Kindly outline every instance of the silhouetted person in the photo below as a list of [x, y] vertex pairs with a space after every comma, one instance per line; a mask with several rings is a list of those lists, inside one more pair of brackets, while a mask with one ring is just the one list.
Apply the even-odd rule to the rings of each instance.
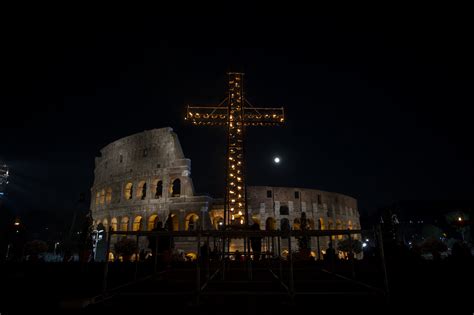
[[239, 250], [236, 250], [235, 253], [235, 260], [238, 261], [242, 261], [242, 256]]
[[209, 245], [207, 241], [206, 240], [200, 248], [200, 259], [201, 265], [207, 276], [209, 273], [209, 265], [210, 253], [210, 249]]
[[[164, 227], [166, 231], [173, 232], [174, 229], [173, 224], [173, 219], [172, 214], [169, 214]], [[169, 244], [169, 246], [168, 246], [170, 250], [174, 248], [174, 241], [172, 236], [169, 236], [168, 240]]]
[[210, 259], [212, 259], [213, 260], [218, 258], [219, 256], [219, 251], [217, 246], [218, 245], [214, 243], [214, 245], [213, 249], [210, 254]]
[[324, 261], [329, 263], [331, 265], [335, 262], [336, 258], [336, 253], [333, 247], [332, 242], [330, 242], [327, 249], [326, 248], [326, 253], [324, 256]]
[[206, 240], [201, 247], [200, 250], [200, 254], [203, 262], [204, 261], [208, 259], [209, 259], [210, 251], [209, 245], [208, 244]]
[[[167, 266], [169, 266], [171, 262], [173, 249], [174, 247], [174, 241], [172, 236], [168, 235], [162, 237], [160, 242], [159, 240], [159, 247], [161, 247], [163, 251], [162, 250], [163, 255], [163, 259]], [[169, 214], [165, 224], [165, 230], [171, 232], [173, 232], [173, 221], [172, 216], [173, 215]]]
[[[260, 258], [261, 249], [262, 243], [262, 238], [259, 236], [253, 236], [255, 237], [250, 237], [250, 242], [254, 257], [254, 260], [258, 261]], [[260, 231], [260, 227], [258, 223], [254, 223], [250, 228], [253, 231]]]

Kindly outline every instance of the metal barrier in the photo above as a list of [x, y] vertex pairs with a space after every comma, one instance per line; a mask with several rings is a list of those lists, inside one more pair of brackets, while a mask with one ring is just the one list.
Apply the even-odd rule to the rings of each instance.
[[[220, 281], [226, 281], [226, 274], [233, 260], [240, 258], [244, 267], [247, 277], [246, 281], [252, 282], [257, 259], [262, 258], [260, 263], [279, 283], [291, 300], [297, 295], [328, 294], [339, 294], [335, 292], [301, 290], [297, 287], [295, 279], [295, 267], [304, 271], [315, 270], [320, 271], [340, 280], [353, 283], [365, 288], [372, 294], [381, 294], [388, 298], [389, 290], [381, 230], [379, 226], [373, 230], [292, 230], [286, 231], [274, 230], [270, 231], [240, 230], [208, 230], [186, 231], [114, 231], [109, 229], [107, 236], [106, 257], [104, 268], [102, 294], [101, 300], [107, 299], [123, 288], [168, 272], [173, 269], [158, 270], [158, 245], [160, 237], [167, 237], [171, 239], [183, 237], [189, 242], [192, 237], [196, 245], [195, 278], [195, 287], [194, 292], [187, 292], [194, 295], [196, 303], [200, 303], [200, 297], [204, 294], [223, 294], [225, 292], [205, 292], [212, 280], [213, 282], [220, 273]], [[349, 241], [351, 253], [352, 251], [353, 235], [361, 235], [365, 233], [370, 233], [374, 236], [378, 249], [380, 273], [383, 279], [383, 288], [356, 279], [355, 255], [348, 255], [348, 262], [350, 266], [350, 275], [342, 275], [335, 266], [336, 256], [330, 261], [322, 260], [321, 238], [328, 238], [329, 242], [337, 242], [337, 238], [346, 237]], [[135, 236], [137, 247], [133, 280], [115, 287], [109, 287], [108, 279], [109, 273], [109, 255], [113, 235]], [[308, 238], [311, 244], [311, 239], [316, 238], [317, 250], [317, 259], [313, 265], [300, 267], [300, 262], [295, 262], [294, 240]], [[147, 275], [138, 278], [140, 260], [139, 255], [139, 246], [140, 237], [155, 238], [155, 245], [153, 259], [153, 271]], [[206, 258], [202, 259], [201, 247], [204, 239], [210, 245], [210, 237], [214, 242], [214, 247], [220, 248], [220, 252], [211, 260], [208, 252]], [[260, 252], [251, 251], [251, 239], [261, 239], [265, 249]], [[236, 250], [231, 250], [231, 244], [233, 240], [239, 240], [243, 249], [242, 255]], [[282, 294], [274, 291], [262, 291], [248, 294]], [[287, 258], [283, 258], [283, 250], [286, 242]], [[224, 294], [242, 294], [244, 292], [235, 292], [229, 291]], [[205, 271], [204, 280], [202, 276], [203, 267]]]

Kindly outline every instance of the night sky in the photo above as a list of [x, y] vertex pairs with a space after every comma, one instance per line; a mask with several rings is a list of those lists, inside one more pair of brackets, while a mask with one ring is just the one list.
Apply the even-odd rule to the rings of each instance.
[[[254, 106], [285, 106], [287, 118], [285, 127], [253, 127], [248, 130], [247, 155], [248, 185], [278, 185], [314, 188], [347, 194], [358, 199], [361, 213], [365, 215], [399, 200], [471, 199], [474, 188], [472, 137], [473, 74], [472, 19], [438, 14], [366, 17], [358, 16], [250, 16], [231, 22], [218, 15], [189, 17], [167, 16], [103, 16], [32, 15], [10, 16], [3, 29], [0, 158], [9, 163], [11, 170], [10, 196], [7, 204], [11, 211], [24, 215], [31, 211], [51, 211], [64, 216], [71, 214], [81, 191], [88, 194], [93, 180], [94, 158], [105, 145], [122, 137], [146, 130], [170, 126], [177, 132], [186, 156], [192, 160], [192, 174], [197, 192], [219, 196], [224, 190], [225, 131], [220, 127], [193, 127], [183, 120], [185, 104], [204, 105], [218, 104], [225, 97], [228, 71], [244, 71], [247, 97]], [[283, 159], [278, 167], [271, 162], [276, 154]]]

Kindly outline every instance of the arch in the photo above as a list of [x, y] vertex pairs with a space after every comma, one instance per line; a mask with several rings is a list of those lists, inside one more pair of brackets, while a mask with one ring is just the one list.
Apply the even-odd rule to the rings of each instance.
[[308, 221], [308, 227], [310, 230], [314, 230], [315, 228], [315, 224], [314, 219], [310, 219], [306, 220]]
[[171, 197], [180, 197], [181, 193], [181, 181], [178, 177], [177, 179], [173, 180], [171, 187]]
[[133, 196], [133, 183], [129, 182], [128, 182], [125, 187], [124, 196], [126, 200], [131, 200]]
[[113, 231], [117, 231], [118, 229], [118, 222], [117, 218], [113, 217], [111, 220], [111, 227]]
[[254, 213], [251, 217], [251, 218], [254, 224], [255, 223], [256, 223], [260, 225], [260, 220], [259, 215], [255, 214]]
[[189, 252], [185, 254], [185, 258], [191, 261], [193, 261], [197, 260], [197, 254], [193, 252]]
[[179, 223], [178, 216], [174, 214], [169, 214], [165, 223], [165, 229], [171, 230], [174, 231], [179, 231]]
[[156, 224], [158, 221], [158, 215], [154, 214], [148, 218], [148, 222], [147, 229], [148, 231], [152, 231], [156, 226]]
[[334, 229], [334, 225], [332, 220], [330, 218], [328, 221], [328, 230], [333, 230]]
[[349, 220], [347, 224], [348, 229], [351, 230], [353, 229], [353, 224], [351, 220]]
[[96, 230], [99, 225], [100, 223], [101, 225], [101, 220], [97, 220], [97, 222], [96, 220], [93, 226]]
[[319, 218], [318, 222], [318, 226], [319, 230], [325, 230], [325, 227], [323, 218]]
[[108, 221], [106, 217], [105, 219], [103, 219], [102, 223], [104, 227], [105, 231], [108, 231]]
[[215, 229], [218, 230], [223, 228], [224, 220], [221, 216], [216, 216], [218, 217], [214, 217], [213, 222]]
[[110, 251], [108, 254], [108, 260], [109, 262], [113, 262], [115, 261], [115, 257], [113, 253], [113, 252]]
[[[337, 220], [336, 223], [336, 230], [342, 230], [343, 228], [342, 224], [340, 220]], [[343, 237], [343, 235], [339, 234], [341, 235], [337, 235], [338, 240], [339, 239], [342, 239]]]
[[123, 217], [122, 218], [120, 224], [120, 230], [123, 231], [128, 231], [128, 228], [129, 218], [125, 216]]
[[144, 200], [146, 197], [146, 190], [147, 186], [145, 181], [141, 181], [138, 183], [138, 187], [136, 193], [136, 197], [139, 199]]
[[140, 231], [142, 227], [142, 216], [136, 216], [133, 222], [132, 231]]
[[199, 217], [198, 215], [194, 213], [191, 213], [187, 215], [185, 221], [185, 230], [188, 231], [192, 231], [197, 229], [199, 224]]
[[104, 204], [105, 202], [105, 189], [102, 189], [100, 193], [100, 204]]
[[154, 198], [157, 199], [161, 198], [163, 195], [163, 181], [159, 180], [158, 179], [154, 185]]
[[276, 222], [274, 218], [273, 217], [269, 217], [266, 219], [265, 226], [265, 230], [275, 230], [276, 228]]
[[[333, 221], [329, 219], [328, 222], [328, 230], [334, 230], [334, 226]], [[334, 241], [335, 237], [334, 234], [333, 236], [332, 234], [331, 239], [333, 239]]]
[[282, 231], [286, 231], [290, 230], [290, 224], [288, 219], [287, 218], [283, 218], [282, 220], [281, 218], [280, 224], [280, 228]]
[[100, 191], [97, 191], [96, 194], [95, 205], [98, 206], [100, 202]]
[[107, 188], [106, 195], [106, 203], [109, 204], [111, 203], [112, 199], [112, 188], [108, 187], [110, 188]]
[[299, 218], [295, 218], [293, 224], [293, 230], [300, 230], [301, 228], [301, 223]]

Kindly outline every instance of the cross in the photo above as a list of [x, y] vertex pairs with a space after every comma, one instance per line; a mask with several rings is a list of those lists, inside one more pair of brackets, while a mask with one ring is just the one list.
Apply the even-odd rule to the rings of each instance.
[[248, 225], [248, 213], [246, 201], [245, 159], [244, 152], [244, 131], [246, 126], [274, 126], [283, 124], [284, 120], [284, 108], [256, 108], [251, 105], [244, 96], [243, 81], [243, 73], [230, 72], [229, 74], [229, 85], [228, 96], [217, 106], [203, 107], [187, 106], [186, 120], [190, 121], [195, 125], [199, 125], [210, 126], [215, 125], [227, 127], [228, 142], [227, 155], [226, 186], [226, 190], [224, 214], [224, 226], [229, 226]]

